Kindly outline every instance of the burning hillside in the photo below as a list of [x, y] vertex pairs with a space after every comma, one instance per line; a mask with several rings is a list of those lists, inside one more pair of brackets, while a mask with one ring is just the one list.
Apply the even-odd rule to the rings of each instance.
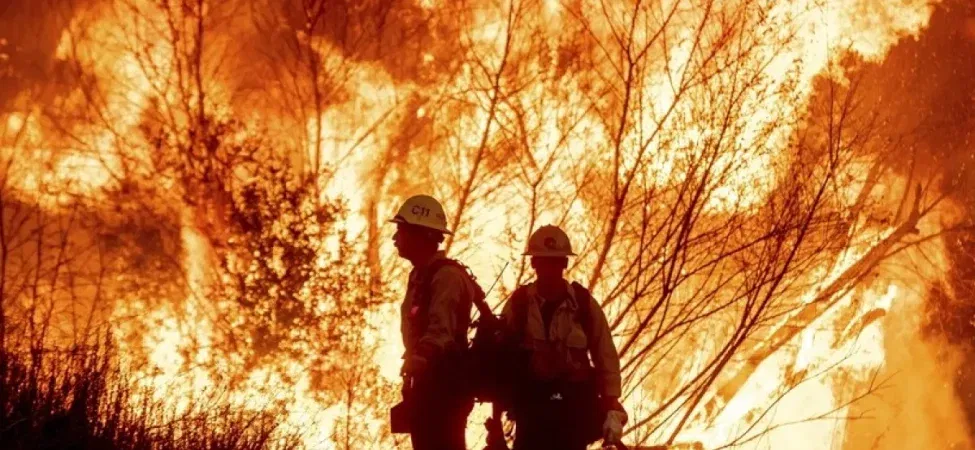
[[[488, 301], [495, 305], [531, 275], [521, 251], [531, 230], [550, 222], [566, 228], [580, 251], [570, 275], [591, 289], [606, 311], [623, 361], [624, 401], [632, 419], [625, 440], [642, 445], [697, 443], [704, 448], [837, 449], [972, 448], [971, 341], [973, 155], [975, 12], [964, 0], [925, 1], [627, 0], [400, 1], [248, 0], [16, 0], [0, 7], [0, 372], [1, 437], [68, 429], [127, 448], [154, 440], [222, 448], [407, 448], [388, 432], [387, 411], [398, 397], [401, 346], [396, 312], [408, 270], [394, 255], [384, 221], [402, 200], [417, 192], [444, 198], [452, 236], [444, 245], [483, 280], [501, 279]], [[469, 443], [481, 440], [481, 409], [472, 417]], [[104, 374], [96, 384], [76, 374]]]

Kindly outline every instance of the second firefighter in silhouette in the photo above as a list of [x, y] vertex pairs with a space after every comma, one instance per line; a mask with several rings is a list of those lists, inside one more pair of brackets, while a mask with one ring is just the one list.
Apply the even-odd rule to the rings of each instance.
[[621, 390], [620, 362], [605, 315], [587, 289], [577, 283], [570, 283], [564, 278], [569, 256], [574, 256], [568, 236], [557, 226], [542, 226], [531, 235], [526, 252], [536, 273], [536, 280], [517, 289], [508, 300], [502, 314], [508, 328], [512, 330], [527, 356], [519, 371], [518, 382], [506, 408], [516, 424], [514, 450], [582, 450], [602, 437], [606, 445], [619, 443], [627, 416], [619, 401]]

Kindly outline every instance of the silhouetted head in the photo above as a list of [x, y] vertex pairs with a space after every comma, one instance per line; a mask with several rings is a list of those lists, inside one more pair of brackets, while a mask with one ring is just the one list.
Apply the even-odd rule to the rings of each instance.
[[410, 261], [415, 264], [430, 258], [438, 251], [440, 244], [444, 241], [445, 237], [443, 233], [432, 229], [420, 226], [403, 223], [397, 223], [397, 230], [393, 236], [394, 244], [398, 252], [399, 256]]
[[574, 256], [568, 236], [561, 228], [551, 225], [539, 227], [530, 237], [524, 255], [531, 257], [531, 265], [535, 269], [538, 282], [542, 284], [547, 284], [563, 280], [563, 275], [568, 265], [568, 256]]
[[564, 280], [564, 272], [568, 266], [568, 257], [562, 257], [532, 256], [531, 260], [531, 264], [536, 273], [537, 280], [541, 283], [545, 283]]
[[399, 209], [396, 215], [389, 222], [397, 224], [397, 232], [392, 236], [399, 255], [415, 264], [432, 258], [447, 235], [452, 233], [447, 229], [446, 216], [442, 206], [437, 200], [432, 197], [424, 195], [418, 195], [408, 198]]

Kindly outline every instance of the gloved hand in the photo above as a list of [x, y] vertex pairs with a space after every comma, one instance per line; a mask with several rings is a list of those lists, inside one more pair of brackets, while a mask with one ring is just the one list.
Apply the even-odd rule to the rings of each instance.
[[622, 438], [623, 426], [627, 420], [627, 416], [625, 412], [617, 410], [608, 411], [602, 427], [602, 431], [605, 444], [618, 444]]

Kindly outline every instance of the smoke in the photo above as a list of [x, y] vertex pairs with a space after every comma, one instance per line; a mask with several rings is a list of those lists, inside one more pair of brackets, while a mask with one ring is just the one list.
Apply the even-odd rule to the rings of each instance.
[[0, 4], [0, 55], [7, 55], [0, 59], [1, 70], [5, 62], [10, 66], [5, 70], [0, 71], [0, 111], [4, 111], [15, 96], [24, 91], [50, 90], [59, 75], [60, 68], [56, 61], [55, 54], [62, 35], [79, 12], [103, 2], [103, 0], [6, 0]]
[[907, 176], [911, 170], [931, 171], [941, 175], [942, 190], [952, 195], [959, 205], [969, 205], [975, 194], [975, 171], [971, 170], [975, 154], [975, 66], [971, 63], [975, 55], [975, 37], [970, 30], [975, 19], [975, 4], [962, 0], [953, 0], [936, 7], [928, 28], [916, 39], [906, 39], [892, 49], [886, 59], [879, 65], [868, 67], [864, 83], [866, 97], [888, 122], [883, 124], [887, 141], [901, 141], [898, 168]]
[[889, 163], [908, 180], [936, 179], [939, 186], [927, 186], [947, 196], [950, 214], [943, 214], [941, 244], [948, 261], [929, 260], [925, 252], [917, 253], [911, 266], [921, 273], [944, 263], [947, 276], [919, 277], [916, 290], [904, 295], [900, 304], [892, 308], [884, 324], [888, 327], [886, 373], [890, 378], [891, 387], [855, 407], [870, 420], [851, 423], [847, 432], [850, 437], [845, 448], [969, 448], [975, 439], [975, 396], [971, 387], [975, 374], [975, 291], [971, 280], [975, 278], [975, 241], [971, 237], [971, 227], [975, 220], [975, 67], [972, 63], [975, 58], [975, 4], [962, 0], [953, 0], [936, 7], [928, 27], [915, 39], [903, 39], [881, 63], [864, 65], [859, 73], [866, 103], [876, 112], [882, 127], [880, 142], [890, 148]]
[[[207, 100], [227, 108], [219, 112], [267, 129], [280, 150], [317, 167], [319, 161], [343, 163], [334, 175], [341, 194], [365, 210], [371, 275], [379, 280], [381, 199], [420, 189], [474, 186], [476, 168], [470, 161], [483, 161], [476, 182], [484, 196], [462, 213], [465, 217], [504, 217], [525, 211], [511, 199], [522, 185], [501, 175], [524, 152], [534, 170], [545, 163], [547, 145], [563, 146], [557, 132], [581, 122], [579, 134], [563, 138], [570, 150], [562, 163], [568, 169], [581, 159], [603, 177], [608, 177], [606, 152], [608, 137], [586, 105], [616, 111], [622, 98], [599, 79], [612, 71], [594, 44], [593, 32], [612, 43], [613, 24], [597, 13], [586, 15], [581, 1], [571, 10], [587, 25], [561, 26], [549, 11], [519, 10], [505, 21], [503, 7], [474, 10], [445, 3], [433, 11], [417, 1], [308, 2], [321, 8], [306, 9], [298, 1], [242, 0], [216, 3], [205, 13], [207, 52], [202, 58]], [[971, 159], [973, 31], [969, 13], [959, 0], [939, 6], [928, 31], [900, 42], [889, 57], [878, 63], [894, 39], [923, 27], [929, 8], [911, 0], [910, 15], [876, 1], [860, 0], [816, 15], [802, 49], [783, 53], [782, 62], [801, 58], [814, 73], [831, 63], [824, 54], [844, 43], [817, 41], [856, 31], [849, 48], [862, 57], [845, 76], [858, 80], [865, 110], [876, 111], [877, 150], [890, 152], [887, 161], [907, 180], [939, 179], [939, 188], [960, 204], [971, 204], [974, 180], [965, 163]], [[115, 114], [125, 120], [162, 119], [162, 108], [181, 109], [196, 89], [166, 86], [173, 61], [193, 63], [194, 26], [181, 29], [175, 44], [164, 27], [141, 26], [163, 21], [159, 8], [180, 3], [119, 0], [91, 17], [107, 16], [109, 37], [135, 42], [101, 66], [105, 91], [117, 91], [121, 113], [135, 105], [141, 114]], [[888, 369], [911, 368], [904, 379], [926, 381], [925, 389], [899, 390], [900, 409], [915, 407], [921, 397], [938, 409], [929, 416], [953, 419], [954, 390], [938, 387], [968, 357], [952, 351], [949, 365], [935, 352], [944, 338], [956, 343], [975, 334], [957, 306], [967, 272], [958, 272], [957, 280], [944, 286], [941, 306], [922, 295], [906, 295], [884, 326], [896, 331], [887, 342]], [[0, 86], [0, 107], [32, 86], [47, 87], [59, 64], [71, 64], [56, 57], [66, 29], [85, 31], [81, 12], [98, 1], [59, 2], [60, 8], [40, 9], [36, 1], [16, 0], [0, 19], [0, 25], [30, 24], [11, 29], [10, 46], [32, 56], [16, 58], [18, 83]], [[939, 331], [926, 343], [912, 338], [925, 304], [950, 318], [952, 334]], [[773, 122], [791, 114], [792, 102], [768, 101], [768, 108], [752, 105], [743, 119]], [[601, 178], [578, 190], [593, 212], [602, 214], [609, 195], [607, 178]], [[132, 53], [137, 53], [152, 82], [117, 86]], [[660, 65], [687, 62], [680, 45], [655, 52], [644, 70], [664, 72]], [[543, 189], [541, 210], [551, 210], [573, 200], [543, 190], [569, 185], [558, 172]], [[646, 104], [668, 101], [663, 81], [637, 89]], [[507, 67], [496, 62], [506, 28], [518, 38]], [[927, 421], [924, 435], [904, 442], [932, 444], [938, 436]], [[886, 421], [898, 424], [917, 422], [922, 409]], [[499, 119], [484, 112], [494, 110], [503, 86], [507, 96]], [[128, 7], [142, 8], [144, 22], [129, 23]], [[580, 222], [594, 240], [603, 238], [595, 230], [601, 223]], [[682, 41], [685, 27], [677, 27], [664, 40]], [[665, 122], [663, 131], [690, 135], [677, 124]], [[682, 20], [694, 24], [699, 13], [691, 9]], [[523, 228], [519, 215], [502, 226]], [[975, 267], [959, 255], [954, 267]], [[713, 97], [717, 104], [729, 100], [721, 91]], [[788, 71], [771, 75], [792, 79]], [[489, 25], [474, 27], [475, 17]], [[755, 190], [745, 177], [740, 185]], [[733, 152], [727, 159], [746, 159]], [[507, 203], [510, 209], [486, 205]], [[682, 101], [689, 112], [699, 109]], [[187, 249], [198, 239], [185, 239]], [[667, 159], [661, 150], [654, 161]], [[795, 88], [804, 99], [807, 89]], [[537, 17], [552, 20], [538, 25]]]

